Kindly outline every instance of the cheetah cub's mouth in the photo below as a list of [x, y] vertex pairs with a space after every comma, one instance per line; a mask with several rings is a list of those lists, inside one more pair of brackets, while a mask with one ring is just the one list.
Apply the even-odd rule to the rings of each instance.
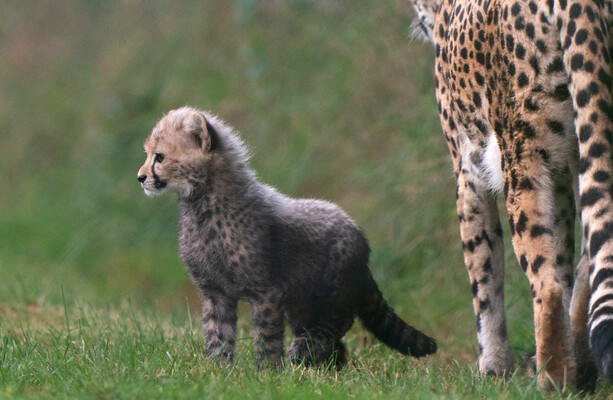
[[150, 197], [156, 196], [164, 194], [167, 190], [168, 186], [167, 182], [163, 180], [158, 176], [154, 172], [151, 177], [144, 174], [142, 174], [140, 170], [137, 177], [145, 194]]
[[145, 182], [141, 182], [141, 186], [145, 194], [150, 197], [157, 196], [164, 194], [168, 190], [167, 182], [163, 181], [158, 178], [156, 179], [154, 178], [152, 184], [148, 178]]
[[165, 187], [161, 188], [152, 189], [147, 187], [143, 184], [141, 184], [142, 189], [143, 187], [144, 192], [148, 197], [152, 197], [161, 195], [165, 193], [167, 191]]

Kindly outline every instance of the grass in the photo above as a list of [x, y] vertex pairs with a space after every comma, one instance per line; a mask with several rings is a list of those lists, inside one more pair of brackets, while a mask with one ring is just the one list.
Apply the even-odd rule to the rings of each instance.
[[[521, 369], [508, 381], [480, 376], [474, 372], [478, 350], [469, 283], [462, 258], [454, 200], [455, 184], [436, 109], [432, 80], [433, 49], [409, 38], [410, 15], [405, 1], [292, 0], [116, 1], [71, 0], [64, 2], [5, 1], [0, 2], [0, 139], [0, 363], [0, 397], [101, 398], [288, 397], [385, 398], [570, 398], [583, 397], [573, 392], [552, 395], [535, 390], [534, 383]], [[223, 368], [203, 358], [197, 296], [176, 254], [177, 207], [172, 197], [146, 199], [134, 177], [144, 158], [142, 142], [163, 112], [187, 104], [212, 110], [238, 128], [253, 152], [252, 164], [263, 181], [292, 196], [325, 198], [341, 204], [366, 232], [372, 247], [371, 270], [388, 300], [403, 318], [438, 339], [439, 354], [422, 361], [403, 358], [379, 345], [356, 324], [347, 337], [352, 363], [340, 373], [289, 366], [277, 371], [256, 371], [253, 359], [246, 306], [242, 305], [240, 354], [234, 369]], [[509, 331], [518, 362], [534, 347], [529, 287], [512, 253], [508, 251], [505, 293]], [[594, 398], [605, 398], [612, 387], [601, 381]]]
[[436, 398], [583, 398], [582, 394], [569, 391], [555, 395], [536, 390], [536, 380], [519, 371], [508, 380], [477, 376], [472, 365], [453, 360], [417, 360], [401, 357], [379, 344], [363, 345], [371, 338], [355, 327], [347, 339], [352, 354], [350, 362], [341, 372], [293, 365], [259, 371], [255, 367], [252, 343], [241, 324], [236, 362], [231, 368], [206, 360], [202, 353], [203, 340], [189, 319], [146, 313], [128, 306], [117, 309], [93, 309], [82, 306], [67, 309], [31, 306], [27, 308], [2, 305], [3, 323], [16, 323], [15, 328], [0, 328], [0, 343], [2, 347], [0, 377], [4, 397], [35, 398], [236, 398], [255, 399], [268, 398], [309, 399], [314, 397], [331, 398], [403, 399]]

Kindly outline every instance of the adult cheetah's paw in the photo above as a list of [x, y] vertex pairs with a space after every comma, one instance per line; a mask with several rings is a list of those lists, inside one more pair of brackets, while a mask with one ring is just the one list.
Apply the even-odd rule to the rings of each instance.
[[513, 369], [514, 365], [512, 349], [508, 343], [504, 343], [498, 347], [496, 351], [491, 354], [482, 354], [479, 359], [479, 369], [481, 373], [483, 373], [494, 376], [504, 376], [505, 378], [509, 376]]

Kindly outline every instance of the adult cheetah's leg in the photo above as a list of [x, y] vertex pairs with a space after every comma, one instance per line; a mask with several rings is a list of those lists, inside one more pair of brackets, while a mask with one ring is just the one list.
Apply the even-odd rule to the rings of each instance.
[[589, 271], [591, 267], [589, 263], [589, 257], [585, 246], [586, 240], [583, 235], [581, 255], [581, 258], [577, 267], [570, 307], [571, 329], [573, 337], [576, 361], [577, 363], [577, 387], [591, 391], [596, 383], [597, 373], [592, 354], [588, 344], [589, 337], [587, 319], [588, 314], [590, 293], [589, 278]]
[[233, 358], [236, 336], [237, 312], [237, 301], [219, 292], [201, 288], [203, 322], [206, 338], [206, 351], [207, 355], [215, 359], [220, 359], [227, 363], [231, 363]]
[[[576, 383], [578, 388], [593, 392], [598, 374], [591, 351], [589, 347], [589, 335], [587, 323], [587, 318], [590, 294], [589, 279], [590, 262], [587, 247], [587, 239], [584, 231], [582, 235], [581, 246], [581, 257], [576, 269], [570, 306], [570, 321], [577, 367], [577, 374]], [[575, 203], [575, 210], [579, 210], [579, 195], [576, 159], [571, 162], [571, 170], [573, 189], [573, 195]]]
[[611, 20], [611, 1], [599, 2], [584, 0], [556, 3], [555, 12], [564, 52], [564, 59], [567, 72], [571, 77], [569, 87], [576, 113], [575, 124], [579, 141], [579, 184], [581, 216], [589, 257], [589, 264], [593, 265], [589, 274], [591, 293], [588, 310], [590, 345], [597, 367], [613, 382], [613, 204], [610, 189], [612, 183], [611, 144], [613, 133], [613, 111], [611, 97], [611, 61], [609, 29]]
[[589, 389], [594, 385], [596, 376], [594, 364], [588, 346], [586, 317], [587, 319], [587, 302], [589, 298], [589, 287], [587, 280], [587, 260], [583, 255], [577, 269], [577, 278], [573, 279], [574, 255], [574, 249], [576, 197], [576, 174], [571, 168], [564, 171], [559, 175], [554, 187], [554, 228], [553, 233], [556, 257], [555, 265], [556, 271], [556, 279], [564, 284], [563, 302], [565, 310], [570, 308], [570, 323], [573, 346], [577, 368], [576, 384], [578, 388]]
[[435, 68], [436, 78], [436, 91], [442, 126], [452, 159], [457, 181], [457, 211], [460, 222], [460, 230], [465, 264], [468, 270], [473, 296], [473, 303], [477, 324], [477, 335], [479, 347], [479, 370], [484, 373], [502, 375], [509, 374], [513, 367], [513, 355], [508, 339], [504, 306], [504, 250], [502, 238], [502, 231], [495, 199], [486, 186], [482, 168], [484, 146], [474, 146], [468, 137], [468, 130], [452, 103], [449, 89], [446, 85], [441, 66], [438, 60]]
[[280, 363], [283, 355], [284, 320], [283, 309], [281, 299], [281, 294], [273, 290], [269, 290], [264, 297], [256, 301], [252, 302], [252, 309], [251, 314], [254, 324], [252, 335], [256, 352], [256, 359], [258, 368], [262, 367], [265, 360], [267, 359], [274, 364]]
[[554, 249], [556, 257], [555, 261], [556, 275], [556, 279], [564, 284], [564, 303], [569, 305], [572, 292], [573, 284], [574, 249], [575, 243], [574, 233], [575, 209], [574, 196], [572, 182], [572, 176], [570, 169], [566, 168], [558, 174], [557, 180], [554, 184], [553, 213], [553, 227]]
[[465, 264], [468, 270], [473, 296], [473, 304], [477, 322], [479, 349], [479, 368], [481, 372], [498, 375], [508, 375], [513, 367], [513, 356], [508, 340], [504, 308], [504, 263], [502, 233], [495, 199], [484, 186], [482, 179], [475, 179], [475, 175], [479, 173], [476, 167], [470, 163], [470, 156], [464, 158], [458, 177], [457, 205]]
[[574, 383], [576, 371], [568, 311], [570, 297], [569, 274], [571, 270], [569, 257], [562, 249], [568, 237], [567, 229], [556, 223], [556, 209], [562, 202], [560, 198], [556, 198], [552, 183], [563, 181], [567, 174], [556, 179], [546, 166], [546, 159], [538, 145], [539, 141], [527, 140], [522, 146], [520, 157], [510, 168], [504, 171], [505, 185], [508, 189], [506, 202], [515, 253], [530, 282], [533, 299], [537, 368], [541, 371], [538, 379], [540, 386], [547, 386], [550, 379], [555, 383], [561, 386]]

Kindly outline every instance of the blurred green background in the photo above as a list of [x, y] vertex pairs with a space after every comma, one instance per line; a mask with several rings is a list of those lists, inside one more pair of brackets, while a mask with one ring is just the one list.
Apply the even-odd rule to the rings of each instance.
[[[408, 1], [206, 0], [195, 1], [127, 0], [105, 1], [88, 0], [38, 1], [2, 0], [0, 8], [0, 303], [25, 305], [79, 303], [97, 307], [131, 305], [168, 314], [185, 313], [187, 299], [196, 314], [198, 299], [176, 253], [177, 207], [174, 197], [146, 198], [135, 177], [144, 157], [142, 143], [155, 123], [167, 111], [187, 104], [215, 112], [238, 129], [253, 152], [252, 164], [263, 181], [292, 196], [324, 198], [341, 204], [366, 232], [372, 248], [371, 270], [387, 298], [404, 318], [439, 339], [441, 356], [475, 361], [478, 353], [470, 290], [462, 258], [455, 207], [455, 185], [447, 149], [439, 124], [433, 90], [433, 48], [410, 37], [411, 10]], [[511, 253], [507, 250], [507, 300], [512, 344], [523, 351], [533, 346], [528, 286]]]

